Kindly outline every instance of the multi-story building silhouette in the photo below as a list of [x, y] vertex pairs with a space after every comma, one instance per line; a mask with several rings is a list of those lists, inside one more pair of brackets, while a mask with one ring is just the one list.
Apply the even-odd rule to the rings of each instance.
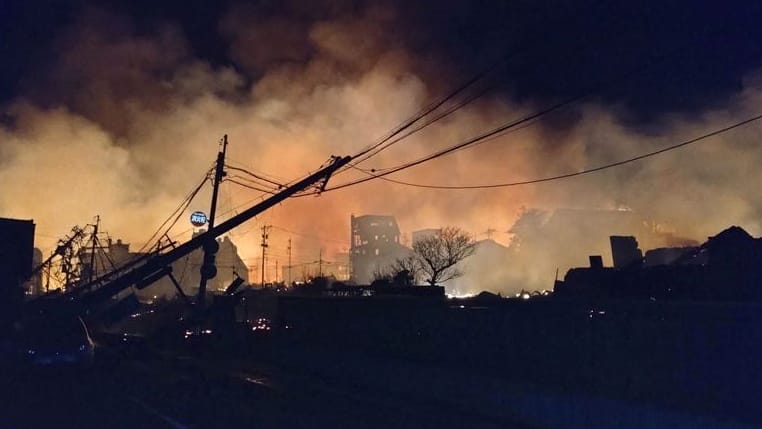
[[351, 215], [351, 222], [350, 274], [350, 279], [359, 284], [367, 284], [373, 280], [374, 274], [393, 264], [396, 259], [410, 254], [411, 250], [400, 243], [400, 231], [394, 216], [382, 215], [369, 215], [357, 216]]

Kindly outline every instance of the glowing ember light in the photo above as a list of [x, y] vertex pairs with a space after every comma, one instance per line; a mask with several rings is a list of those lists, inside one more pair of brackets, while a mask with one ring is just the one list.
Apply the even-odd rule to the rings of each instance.
[[271, 323], [269, 319], [265, 318], [260, 318], [256, 319], [255, 324], [251, 327], [252, 331], [267, 331], [271, 330]]
[[475, 294], [469, 293], [461, 293], [457, 291], [452, 291], [454, 292], [448, 293], [447, 292], [446, 296], [451, 299], [457, 299], [470, 298], [475, 296]]

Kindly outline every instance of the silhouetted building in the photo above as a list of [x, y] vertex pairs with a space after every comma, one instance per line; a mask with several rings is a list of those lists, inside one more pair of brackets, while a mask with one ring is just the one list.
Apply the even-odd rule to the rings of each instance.
[[660, 300], [739, 301], [762, 301], [762, 239], [752, 237], [740, 227], [733, 226], [708, 239], [703, 245], [693, 248], [664, 248], [646, 252], [646, 264], [631, 265], [625, 269], [574, 268], [568, 271], [563, 281], [557, 282], [555, 288], [559, 297], [608, 298], [626, 298]]
[[[32, 276], [28, 278], [24, 285], [24, 290], [27, 295], [37, 296], [43, 294], [42, 281], [42, 270], [39, 270], [32, 275]], [[39, 267], [42, 262], [43, 258], [41, 250], [35, 247], [33, 250], [32, 267], [35, 268]]]
[[121, 264], [125, 262], [130, 259], [132, 254], [130, 253], [129, 244], [123, 243], [121, 239], [118, 239], [115, 244], [110, 238], [108, 244], [108, 249], [109, 255], [112, 261], [117, 264]]
[[406, 256], [410, 253], [410, 249], [400, 244], [400, 231], [394, 216], [369, 215], [357, 216], [351, 215], [350, 279], [359, 284], [369, 284], [373, 279], [374, 273], [385, 268], [393, 263], [398, 258]]
[[473, 255], [458, 263], [458, 269], [462, 271], [463, 275], [445, 283], [448, 293], [459, 295], [472, 294], [487, 290], [506, 290], [508, 281], [514, 270], [508, 265], [511, 261], [512, 254], [509, 248], [491, 239], [487, 239], [476, 242]]
[[22, 302], [24, 294], [23, 284], [32, 272], [35, 223], [31, 220], [20, 220], [4, 218], [0, 218], [0, 314], [1, 318], [14, 309]]
[[248, 268], [244, 262], [239, 256], [237, 247], [227, 235], [222, 238], [217, 240], [220, 245], [219, 251], [216, 255], [216, 263], [218, 270], [217, 275], [212, 283], [210, 290], [215, 290], [223, 291], [236, 277], [240, 277], [246, 282], [248, 282]]
[[551, 212], [537, 209], [528, 209], [523, 212], [509, 230], [511, 237], [510, 247], [514, 254], [508, 264], [512, 265], [512, 271], [505, 270], [505, 284], [511, 284], [506, 288], [517, 291], [523, 288], [539, 290], [547, 287], [557, 269], [562, 273], [573, 267], [587, 266], [587, 255], [603, 255], [605, 266], [612, 266], [610, 236], [636, 236], [641, 249], [661, 247], [692, 246], [691, 240], [680, 237], [668, 224], [662, 223], [643, 214], [624, 208], [618, 209], [559, 209]]
[[610, 236], [610, 241], [614, 268], [619, 269], [626, 268], [642, 261], [643, 256], [641, 251], [638, 247], [638, 243], [634, 236]]
[[696, 247], [666, 247], [662, 248], [653, 249], [646, 251], [644, 259], [644, 266], [648, 267], [664, 265], [670, 265], [676, 262], [685, 255], [696, 250]]
[[598, 255], [591, 255], [589, 256], [590, 268], [593, 269], [600, 269], [604, 268], [602, 256]]

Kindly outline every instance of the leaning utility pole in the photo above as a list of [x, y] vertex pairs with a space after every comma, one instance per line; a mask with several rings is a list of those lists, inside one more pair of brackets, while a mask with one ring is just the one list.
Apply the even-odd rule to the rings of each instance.
[[278, 204], [290, 197], [313, 186], [317, 187], [314, 192], [318, 194], [324, 191], [328, 181], [334, 172], [345, 166], [353, 159], [349, 156], [339, 157], [333, 156], [329, 164], [299, 181], [290, 185], [268, 198], [236, 215], [216, 226], [184, 243], [174, 247], [165, 253], [152, 255], [136, 260], [143, 263], [139, 265], [135, 263], [109, 272], [78, 289], [61, 295], [67, 299], [77, 299], [82, 309], [88, 309], [102, 304], [127, 288], [134, 286], [140, 289], [144, 288], [171, 272], [171, 264], [211, 241], [217, 243], [214, 239]]
[[[205, 297], [207, 280], [215, 277], [217, 273], [215, 262], [215, 255], [219, 247], [215, 237], [211, 235], [203, 245], [204, 254], [203, 263], [200, 270], [201, 276], [197, 301], [200, 312], [205, 308]], [[217, 202], [218, 190], [220, 183], [225, 175], [224, 168], [226, 149], [228, 142], [225, 134], [222, 141], [222, 149], [218, 154], [213, 185], [212, 198], [210, 212], [208, 219], [208, 225], [207, 232], [212, 230], [214, 226]]]
[[267, 241], [269, 237], [268, 234], [269, 225], [263, 225], [262, 230], [262, 240], [261, 244], [262, 250], [262, 267], [261, 280], [261, 284], [264, 289], [265, 286], [265, 274], [266, 254], [266, 250], [268, 246]]

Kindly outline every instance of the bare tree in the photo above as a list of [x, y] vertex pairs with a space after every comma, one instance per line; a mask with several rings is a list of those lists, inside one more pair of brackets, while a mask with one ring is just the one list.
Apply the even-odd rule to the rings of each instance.
[[428, 277], [425, 281], [433, 286], [439, 283], [459, 277], [464, 273], [456, 267], [457, 263], [472, 255], [475, 250], [475, 242], [467, 233], [456, 227], [444, 227], [436, 234], [417, 240], [413, 243], [413, 250], [424, 274]]

